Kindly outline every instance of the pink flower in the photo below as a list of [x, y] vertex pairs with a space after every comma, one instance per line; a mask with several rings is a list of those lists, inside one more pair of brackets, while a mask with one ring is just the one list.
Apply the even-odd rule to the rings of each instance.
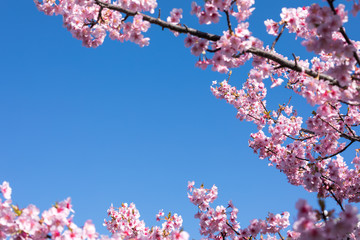
[[273, 81], [273, 85], [272, 83], [271, 88], [273, 88], [277, 86], [280, 86], [284, 80], [280, 78], [275, 79]]
[[12, 189], [10, 187], [8, 182], [4, 181], [2, 184], [1, 186], [0, 184], [0, 190], [2, 193], [4, 198], [8, 200], [12, 198], [11, 197]]
[[274, 35], [278, 35], [279, 28], [279, 24], [272, 20], [272, 19], [268, 19], [263, 23], [265, 23], [266, 29], [266, 31], [269, 33], [267, 34]]

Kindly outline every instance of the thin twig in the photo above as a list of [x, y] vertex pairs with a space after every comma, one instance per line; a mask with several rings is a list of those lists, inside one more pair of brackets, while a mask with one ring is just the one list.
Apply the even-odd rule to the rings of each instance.
[[323, 185], [325, 188], [331, 195], [340, 207], [342, 211], [345, 211], [341, 201], [337, 198], [331, 189], [331, 186], [329, 186], [324, 182], [323, 178], [327, 179], [322, 175], [321, 178], [320, 178], [323, 184]]
[[277, 36], [273, 43], [272, 42], [271, 50], [272, 52], [276, 44], [280, 38], [282, 34], [283, 33], [286, 26], [286, 23], [284, 23], [282, 28], [280, 32]]
[[294, 58], [295, 65], [297, 66], [298, 64], [296, 55], [293, 53], [292, 54], [292, 55]]
[[343, 212], [344, 211], [345, 211], [340, 200], [338, 199], [337, 198], [331, 189], [329, 188], [328, 190], [332, 196], [338, 204]]
[[230, 35], [234, 34], [233, 33], [232, 26], [231, 25], [230, 18], [229, 14], [227, 10], [224, 10], [224, 11], [226, 15], [227, 23]]
[[298, 141], [304, 141], [312, 138], [315, 136], [310, 136], [303, 138], [295, 138], [287, 134], [284, 134], [285, 136], [293, 140]]
[[284, 240], [284, 238], [279, 231], [278, 234], [282, 240]]
[[129, 15], [127, 13], [124, 18], [123, 17], [122, 22], [124, 22], [128, 19]]
[[321, 160], [325, 160], [326, 159], [331, 158], [345, 151], [348, 147], [352, 145], [355, 141], [351, 141], [350, 143], [341, 150], [331, 155], [325, 157], [321, 157]]

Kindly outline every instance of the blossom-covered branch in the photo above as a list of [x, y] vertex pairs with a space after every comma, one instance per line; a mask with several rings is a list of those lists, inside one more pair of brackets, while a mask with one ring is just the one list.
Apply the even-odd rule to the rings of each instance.
[[[138, 14], [142, 16], [143, 20], [147, 21], [151, 23], [170, 30], [175, 31], [179, 33], [183, 33], [198, 37], [202, 39], [213, 41], [215, 42], [220, 40], [221, 36], [214, 34], [203, 32], [185, 25], [175, 24], [169, 23], [158, 18], [152, 17], [148, 15], [126, 9], [117, 5], [112, 4], [103, 2], [99, 0], [94, 0], [99, 6], [123, 13], [124, 13], [130, 16], [134, 16]], [[278, 54], [255, 47], [251, 47], [245, 51], [251, 53], [258, 56], [263, 57], [278, 63], [281, 67], [290, 69], [297, 72], [304, 72], [308, 75], [312, 77], [317, 78], [328, 81], [332, 84], [336, 85], [337, 83], [336, 79], [328, 75], [314, 71], [310, 69], [303, 66], [297, 65], [295, 61], [290, 61]], [[227, 12], [227, 19], [229, 19], [229, 16]], [[230, 24], [230, 20], [228, 20], [228, 24]], [[229, 29], [231, 29], [231, 25], [229, 25]]]
[[175, 31], [179, 33], [187, 33], [200, 38], [212, 41], [218, 41], [220, 38], [220, 36], [213, 34], [204, 32], [185, 26], [170, 23], [163, 20], [159, 18], [152, 17], [148, 15], [121, 7], [117, 5], [112, 4], [100, 1], [101, 0], [95, 0], [96, 4], [104, 8], [106, 8], [123, 13], [129, 16], [134, 16], [138, 14], [142, 16], [143, 20], [147, 21], [151, 23], [173, 31]]

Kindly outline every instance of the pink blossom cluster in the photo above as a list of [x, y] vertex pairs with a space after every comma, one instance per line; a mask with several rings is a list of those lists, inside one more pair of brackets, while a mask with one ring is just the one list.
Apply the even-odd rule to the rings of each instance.
[[[44, 239], [69, 240], [94, 239], [107, 240], [133, 239], [146, 240], [150, 239], [169, 240], [184, 240], [189, 239], [189, 234], [181, 230], [182, 218], [176, 214], [169, 213], [166, 217], [161, 209], [156, 217], [158, 222], [164, 217], [164, 222], [161, 227], [147, 228], [143, 221], [139, 220], [140, 214], [133, 203], [129, 204], [124, 203], [120, 208], [116, 209], [111, 206], [108, 211], [109, 221], [105, 220], [105, 225], [112, 234], [111, 238], [105, 235], [100, 237], [91, 221], [86, 221], [82, 228], [77, 227], [73, 221], [73, 216], [69, 216], [73, 210], [69, 199], [56, 204], [39, 217], [40, 210], [33, 205], [22, 209], [11, 204], [11, 188], [6, 181], [0, 187], [5, 202], [0, 201], [0, 239]], [[238, 210], [230, 200], [227, 207], [219, 206], [213, 208], [209, 205], [217, 198], [218, 192], [216, 186], [206, 190], [203, 185], [199, 188], [194, 188], [194, 182], [188, 182], [188, 196], [191, 202], [199, 208], [198, 213], [194, 216], [200, 220], [200, 233], [208, 239], [256, 239], [257, 235], [261, 234], [261, 239], [277, 239], [276, 233], [283, 239], [282, 232], [290, 226], [289, 213], [285, 212], [278, 214], [269, 213], [265, 220], [253, 219], [247, 228], [241, 228], [237, 220]], [[296, 206], [298, 210], [298, 215], [293, 225], [293, 230], [287, 230], [287, 239], [304, 239], [308, 240], [315, 239], [333, 240], [340, 239], [358, 239], [360, 232], [358, 212], [354, 206], [346, 205], [343, 211], [337, 217], [333, 210], [326, 211], [324, 201], [319, 201], [321, 209], [316, 211], [304, 200], [299, 200]], [[356, 160], [358, 165], [360, 160]]]
[[45, 239], [47, 238], [56, 240], [85, 239], [93, 240], [98, 239], [99, 235], [96, 232], [95, 227], [91, 221], [86, 221], [83, 227], [78, 227], [73, 221], [73, 215], [69, 215], [73, 212], [70, 198], [56, 204], [52, 207], [41, 214], [38, 208], [33, 205], [29, 205], [25, 208], [22, 209], [12, 204], [11, 195], [11, 189], [8, 183], [4, 181], [0, 187], [3, 196], [6, 201], [0, 201], [0, 239]]
[[170, 15], [167, 19], [167, 22], [174, 24], [176, 24], [180, 23], [180, 19], [183, 17], [182, 14], [183, 10], [182, 9], [178, 9], [174, 8], [170, 13]]
[[[117, 211], [111, 206], [108, 211], [108, 214], [111, 219], [104, 224], [112, 234], [112, 237], [105, 236], [101, 236], [97, 233], [94, 225], [90, 220], [86, 221], [83, 227], [78, 227], [73, 221], [73, 211], [70, 198], [56, 204], [49, 209], [44, 211], [41, 215], [39, 210], [35, 205], [30, 205], [22, 209], [12, 204], [11, 195], [11, 189], [8, 182], [4, 181], [0, 186], [0, 190], [5, 201], [2, 202], [0, 197], [0, 239], [42, 239], [65, 240], [114, 240], [135, 239], [148, 240], [152, 239], [161, 240], [186, 240], [190, 238], [187, 232], [180, 230], [182, 223], [182, 218], [176, 214], [166, 216], [162, 227], [154, 227], [150, 228], [146, 227], [144, 222], [139, 220], [140, 215], [134, 204], [124, 204]], [[157, 216], [158, 221], [164, 215], [161, 211]]]
[[[199, 23], [201, 24], [205, 24], [218, 23], [220, 19], [220, 15], [218, 7], [223, 5], [226, 4], [222, 1], [216, 1], [210, 0], [205, 3], [204, 8], [204, 9], [195, 2], [192, 2], [192, 6], [191, 14], [192, 14], [196, 15], [199, 19]], [[226, 1], [229, 2], [231, 1]]]
[[282, 24], [286, 24], [286, 28], [288, 29], [290, 33], [296, 33], [297, 37], [307, 38], [314, 35], [315, 34], [315, 30], [311, 30], [307, 28], [306, 19], [309, 13], [308, 11], [308, 7], [299, 7], [297, 8], [282, 8], [282, 11], [280, 15], [281, 19], [280, 23]]
[[242, 22], [248, 19], [251, 15], [255, 8], [251, 7], [255, 4], [255, 0], [237, 0], [235, 4], [236, 4], [236, 10], [234, 10], [230, 11], [230, 14], [235, 17], [238, 22]]
[[157, 1], [155, 0], [130, 0], [132, 1], [126, 0], [118, 0], [114, 3], [120, 6], [135, 12], [147, 12], [154, 13], [154, 11], [157, 7]]
[[[297, 36], [305, 39], [302, 43], [308, 51], [312, 51], [321, 56], [321, 59], [325, 64], [316, 70], [319, 72], [323, 72], [337, 79], [339, 87], [350, 86], [349, 92], [353, 95], [356, 91], [358, 94], [357, 88], [351, 80], [351, 74], [356, 71], [355, 66], [354, 52], [360, 52], [360, 43], [351, 40], [352, 44], [348, 44], [342, 34], [338, 31], [344, 22], [348, 21], [347, 12], [344, 5], [340, 4], [335, 8], [335, 14], [328, 5], [322, 7], [317, 4], [314, 4], [309, 7], [297, 8], [283, 8], [280, 15], [281, 19], [280, 23], [285, 24], [289, 32], [294, 32]], [[270, 19], [265, 22], [268, 33], [274, 35], [278, 33], [279, 24]], [[308, 81], [314, 82], [312, 78]], [[320, 59], [316, 58], [317, 63]]]
[[[325, 197], [332, 196], [340, 202], [347, 200], [351, 202], [359, 202], [358, 194], [360, 183], [356, 168], [351, 169], [339, 154], [353, 143], [360, 140], [356, 132], [360, 119], [360, 83], [352, 78], [358, 73], [355, 63], [354, 53], [358, 51], [359, 43], [348, 44], [338, 31], [343, 23], [347, 21], [347, 16], [343, 5], [339, 5], [333, 14], [329, 7], [320, 7], [315, 4], [310, 7], [291, 9], [282, 8], [282, 22], [289, 30], [306, 39], [313, 39], [318, 42], [324, 37], [332, 44], [337, 44], [341, 47], [337, 49], [318, 43], [328, 50], [321, 50], [318, 57], [314, 57], [311, 62], [295, 59], [293, 63], [304, 68], [310, 68], [319, 73], [324, 73], [334, 77], [335, 81], [323, 80], [311, 77], [304, 72], [299, 72], [279, 67], [276, 63], [259, 58], [253, 58], [253, 68], [243, 86], [240, 90], [232, 86], [226, 81], [215, 87], [211, 87], [213, 94], [217, 97], [225, 100], [237, 109], [237, 117], [241, 120], [253, 121], [258, 127], [259, 132], [252, 134], [248, 145], [263, 158], [269, 158], [270, 163], [286, 174], [290, 183], [302, 186], [309, 191], [319, 192], [319, 196]], [[312, 116], [308, 118], [304, 127], [302, 118], [297, 116], [296, 112], [290, 104], [281, 106], [276, 110], [267, 109], [265, 97], [266, 89], [262, 81], [269, 77], [272, 82], [271, 88], [282, 84], [284, 78], [288, 80], [287, 87], [303, 97], [312, 105], [318, 105]], [[269, 19], [266, 23], [269, 34], [278, 34], [278, 25]], [[285, 57], [271, 50], [272, 54], [276, 54], [285, 59]]]
[[213, 208], [209, 205], [217, 198], [218, 192], [215, 185], [211, 189], [207, 189], [202, 186], [199, 188], [194, 188], [194, 182], [189, 182], [188, 188], [189, 190], [188, 196], [191, 202], [199, 208], [199, 212], [194, 216], [200, 220], [200, 233], [208, 239], [250, 239], [255, 238], [259, 234], [264, 234], [268, 235], [268, 239], [277, 239], [270, 235], [272, 235], [280, 232], [281, 230], [286, 228], [290, 225], [289, 220], [289, 213], [285, 212], [281, 214], [274, 214], [270, 213], [266, 220], [262, 220], [254, 219], [250, 221], [250, 225], [246, 228], [241, 228], [239, 223], [237, 220], [238, 209], [233, 204], [230, 200], [227, 207], [221, 206]]
[[[343, 9], [345, 9], [344, 5], [340, 5], [336, 9], [336, 13], [335, 15], [329, 7], [321, 7], [314, 3], [308, 10], [309, 14], [306, 19], [307, 28], [316, 30], [316, 34], [304, 41], [303, 44], [309, 51], [313, 51], [318, 54], [322, 52], [332, 55], [337, 66], [333, 66], [327, 73], [338, 79], [340, 86], [346, 86], [351, 83], [351, 79], [348, 73], [354, 70], [355, 59], [353, 59], [353, 52], [357, 51], [354, 45], [347, 44], [344, 38], [338, 31], [343, 23], [347, 21], [347, 12]], [[342, 64], [340, 63], [346, 59], [347, 64]], [[339, 75], [339, 71], [344, 76]]]
[[[269, 213], [266, 220], [254, 219], [250, 221], [250, 225], [246, 228], [241, 228], [237, 218], [238, 210], [230, 200], [227, 207], [219, 206], [213, 208], [209, 205], [217, 198], [218, 192], [215, 186], [210, 189], [206, 189], [203, 185], [199, 188], [194, 188], [194, 182], [189, 182], [188, 187], [189, 192], [188, 195], [191, 202], [199, 208], [199, 212], [194, 216], [200, 220], [200, 233], [207, 239], [256, 239], [257, 235], [261, 233], [261, 239], [278, 239], [276, 233], [283, 239], [282, 232], [290, 226], [289, 219], [290, 215], [287, 211], [280, 214]], [[325, 202], [319, 199], [320, 210], [313, 209], [305, 200], [300, 199], [296, 205], [298, 212], [297, 218], [293, 225], [293, 229], [286, 232], [287, 239], [302, 240], [322, 240], [351, 239], [359, 239], [360, 232], [358, 212], [357, 208], [347, 204], [343, 210], [337, 217], [334, 210], [328, 211], [325, 208]]]
[[[237, 109], [237, 117], [241, 120], [253, 121], [258, 127], [259, 132], [251, 134], [252, 139], [248, 145], [258, 153], [260, 158], [269, 158], [270, 164], [275, 166], [287, 175], [289, 182], [295, 185], [301, 185], [309, 191], [318, 192], [323, 198], [331, 195], [328, 189], [332, 189], [332, 193], [341, 201], [346, 199], [355, 202], [359, 202], [358, 194], [360, 182], [356, 169], [350, 169], [338, 153], [344, 150], [347, 145], [353, 143], [346, 140], [339, 141], [343, 138], [352, 139], [358, 139], [354, 126], [358, 126], [360, 121], [360, 106], [349, 106], [346, 114], [341, 113], [342, 104], [335, 101], [329, 101], [323, 102], [306, 122], [307, 130], [303, 126], [303, 119], [296, 114], [291, 105], [281, 106], [275, 111], [268, 110], [266, 106], [266, 89], [262, 80], [268, 76], [273, 67], [265, 62], [257, 61], [258, 66], [251, 70], [248, 78], [240, 90], [225, 81], [216, 86], [211, 87], [213, 94], [217, 97], [225, 100]], [[267, 131], [263, 130], [267, 125]]]
[[174, 240], [186, 240], [189, 238], [189, 234], [186, 232], [181, 230], [182, 223], [183, 221], [181, 217], [176, 214], [171, 215], [171, 213], [165, 217], [162, 210], [155, 216], [158, 222], [163, 216], [165, 220], [161, 227], [156, 226], [151, 228], [146, 227], [144, 221], [140, 221], [140, 215], [138, 210], [136, 209], [135, 204], [131, 203], [132, 204], [123, 203], [120, 208], [116, 209], [112, 206], [108, 209], [108, 215], [110, 219], [109, 221], [105, 220], [104, 224], [107, 228], [113, 235], [116, 239], [137, 239], [141, 240], [152, 239], [161, 240], [159, 239]]
[[325, 239], [329, 240], [346, 239], [359, 239], [360, 235], [360, 230], [358, 226], [359, 222], [358, 211], [356, 207], [350, 205], [346, 205], [344, 211], [339, 214], [338, 218], [335, 218], [333, 212], [329, 212], [323, 209], [322, 211], [314, 210], [306, 201], [301, 199], [297, 202], [296, 207], [298, 210], [298, 214], [297, 219], [293, 225], [294, 232], [292, 232], [289, 234], [293, 239], [316, 240], [320, 240]]
[[237, 28], [235, 28], [233, 33], [226, 31], [219, 41], [216, 42], [211, 45], [211, 49], [216, 49], [214, 55], [213, 53], [212, 58], [209, 58], [205, 55], [209, 45], [208, 41], [192, 36], [188, 35], [185, 39], [185, 47], [191, 47], [191, 53], [196, 56], [203, 55], [195, 65], [201, 68], [204, 69], [212, 65], [212, 70], [217, 71], [221, 73], [227, 73], [229, 69], [238, 67], [242, 65], [251, 58], [251, 54], [245, 53], [245, 51], [251, 47], [262, 47], [262, 42], [256, 38], [252, 36], [250, 31], [248, 29], [248, 23], [239, 23]]
[[[170, 13], [170, 15], [167, 19], [167, 23], [168, 22], [172, 24], [178, 24], [180, 23], [180, 19], [183, 17], [182, 14], [183, 10], [182, 9], [178, 9], [174, 8]], [[173, 31], [174, 35], [177, 36], [179, 35], [179, 33], [175, 31]]]
[[[196, 56], [203, 55], [195, 65], [205, 70], [209, 65], [213, 65], [212, 70], [222, 73], [228, 72], [230, 68], [235, 68], [242, 65], [251, 58], [251, 55], [247, 54], [246, 50], [251, 47], [262, 47], [262, 42], [250, 34], [252, 33], [248, 30], [249, 24], [245, 21], [249, 17], [254, 9], [252, 6], [255, 2], [252, 0], [240, 0], [236, 1], [224, 0], [209, 0], [211, 1], [206, 1], [203, 7], [194, 2], [192, 4], [192, 9], [191, 13], [196, 15], [199, 19], [200, 24], [210, 24], [219, 22], [221, 16], [221, 12], [225, 12], [230, 16], [234, 16], [239, 24], [233, 29], [229, 28], [229, 30], [223, 32], [223, 35], [219, 41], [215, 42], [211, 45], [202, 47], [198, 47], [196, 44], [199, 40], [189, 34], [185, 40], [185, 46], [188, 47], [193, 46], [190, 52]], [[208, 52], [215, 52], [211, 58], [207, 56], [206, 51], [211, 50]]]
[[265, 27], [266, 25], [266, 30], [268, 34], [273, 35], [275, 36], [279, 34], [279, 23], [278, 23], [271, 19], [268, 19], [264, 21]]
[[[114, 40], [125, 41], [130, 41], [135, 43], [142, 47], [149, 45], [149, 38], [145, 38], [142, 33], [147, 31], [150, 26], [149, 22], [144, 21], [141, 15], [136, 15], [132, 21], [125, 21], [121, 13], [107, 9], [103, 9], [92, 0], [63, 0], [59, 1], [53, 0], [34, 0], [35, 3], [39, 10], [48, 15], [62, 15], [63, 17], [64, 26], [72, 33], [73, 37], [82, 41], [84, 46], [89, 47], [97, 47], [102, 44], [106, 36], [107, 32], [109, 32], [110, 38]], [[124, 1], [115, 1], [113, 3], [133, 11], [148, 11], [153, 12], [157, 5], [156, 0], [148, 0]], [[103, 2], [112, 3], [108, 0]]]
[[250, 16], [252, 11], [255, 9], [250, 7], [254, 4], [254, 0], [239, 0], [235, 1], [227, 0], [210, 0], [206, 1], [203, 7], [199, 5], [195, 2], [192, 2], [191, 8], [192, 6], [191, 14], [196, 15], [199, 19], [199, 24], [205, 24], [218, 23], [221, 17], [221, 13], [226, 11], [237, 19], [238, 22], [244, 21]]

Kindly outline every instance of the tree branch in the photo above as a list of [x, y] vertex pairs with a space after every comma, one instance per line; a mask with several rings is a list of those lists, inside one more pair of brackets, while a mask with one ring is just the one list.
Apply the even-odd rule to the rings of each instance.
[[278, 63], [279, 64], [283, 67], [285, 67], [292, 70], [300, 73], [303, 72], [310, 76], [314, 78], [318, 78], [322, 80], [325, 80], [330, 82], [330, 84], [337, 85], [338, 85], [337, 80], [332, 77], [328, 75], [319, 73], [308, 68], [302, 67], [299, 66], [299, 65], [292, 61], [290, 61], [271, 52], [268, 52], [259, 48], [252, 47], [247, 50], [247, 52], [248, 52], [258, 56], [266, 58]]
[[[162, 28], [166, 28], [179, 33], [184, 33], [188, 34], [204, 39], [215, 42], [220, 40], [221, 36], [214, 34], [203, 32], [193, 28], [188, 27], [184, 27], [180, 25], [172, 24], [158, 18], [155, 18], [145, 14], [128, 10], [119, 6], [112, 4], [103, 2], [99, 0], [95, 0], [95, 3], [101, 7], [127, 14], [127, 15], [132, 16], [139, 14], [143, 17], [143, 21], [144, 20], [162, 27]], [[300, 73], [304, 72], [309, 76], [330, 82], [330, 84], [339, 86], [337, 80], [330, 76], [325, 74], [319, 73], [308, 68], [302, 67], [296, 64], [292, 61], [290, 61], [272, 52], [269, 52], [259, 48], [252, 47], [248, 49], [247, 48], [246, 52], [271, 60], [277, 63], [281, 66], [292, 70]]]
[[226, 15], [227, 21], [229, 32], [232, 36], [233, 33], [232, 26], [231, 25], [230, 18], [229, 14], [227, 10], [224, 10], [224, 11]]

